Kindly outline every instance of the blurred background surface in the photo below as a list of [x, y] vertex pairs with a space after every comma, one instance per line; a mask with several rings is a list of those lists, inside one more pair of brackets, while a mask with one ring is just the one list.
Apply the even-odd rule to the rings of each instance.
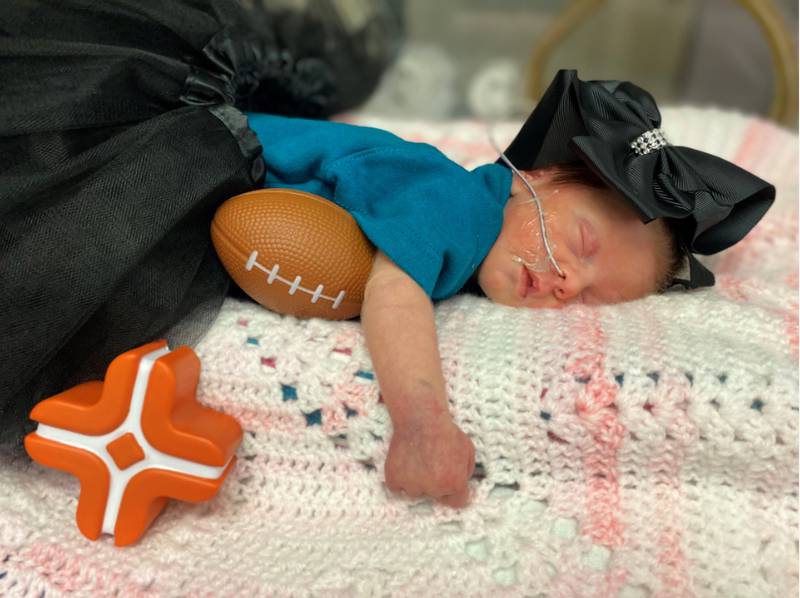
[[[773, 108], [773, 118], [789, 128], [797, 126], [797, 48], [798, 0], [435, 0], [401, 0], [377, 2], [362, 0], [331, 0], [334, 5], [352, 13], [382, 3], [396, 14], [403, 30], [403, 42], [393, 63], [387, 68], [378, 87], [360, 111], [378, 115], [411, 118], [512, 118], [527, 114], [534, 103], [532, 79], [539, 77], [541, 91], [559, 68], [576, 68], [581, 79], [629, 79], [652, 93], [660, 105], [671, 104], [713, 105], [767, 116]], [[534, 50], [549, 36], [558, 38], [538, 69], [531, 69]], [[783, 47], [784, 70], [792, 89], [780, 89], [775, 57], [778, 48]], [[564, 26], [565, 14], [583, 9], [583, 16]], [[775, 101], [794, 102], [775, 113]], [[315, 0], [281, 0], [308, 4]]]
[[238, 0], [256, 16], [266, 17], [297, 56], [322, 51], [343, 91], [342, 105], [371, 115], [415, 119], [512, 119], [526, 116], [559, 68], [575, 68], [581, 79], [628, 79], [652, 93], [660, 105], [714, 106], [767, 116], [789, 128], [797, 127], [798, 1], [788, 0]]

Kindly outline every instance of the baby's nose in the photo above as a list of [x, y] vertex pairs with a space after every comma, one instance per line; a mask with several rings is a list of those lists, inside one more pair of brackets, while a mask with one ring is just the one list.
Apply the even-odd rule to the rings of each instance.
[[562, 269], [564, 276], [562, 277], [555, 273], [552, 273], [551, 282], [552, 280], [552, 293], [559, 301], [566, 302], [573, 300], [580, 295], [583, 289], [583, 285], [579, 276], [570, 270], [566, 269]]

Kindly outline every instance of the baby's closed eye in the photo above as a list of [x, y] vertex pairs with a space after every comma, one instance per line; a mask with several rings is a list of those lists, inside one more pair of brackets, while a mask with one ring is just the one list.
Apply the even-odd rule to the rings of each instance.
[[599, 241], [590, 223], [584, 219], [581, 219], [580, 223], [581, 239], [581, 256], [585, 258], [594, 256], [599, 249]]

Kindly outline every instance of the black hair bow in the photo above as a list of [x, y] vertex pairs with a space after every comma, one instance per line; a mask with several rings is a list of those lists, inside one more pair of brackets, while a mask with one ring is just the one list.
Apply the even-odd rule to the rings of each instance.
[[507, 158], [519, 169], [530, 169], [582, 160], [611, 187], [617, 190], [632, 203], [645, 223], [657, 218], [673, 219], [688, 255], [690, 279], [674, 281], [691, 288], [714, 285], [714, 275], [691, 254], [708, 255], [726, 249], [743, 238], [762, 217], [774, 201], [775, 187], [732, 163], [713, 155], [687, 147], [669, 145], [660, 129], [661, 116], [653, 97], [646, 91], [627, 81], [580, 81], [575, 70], [561, 69], [506, 151]]

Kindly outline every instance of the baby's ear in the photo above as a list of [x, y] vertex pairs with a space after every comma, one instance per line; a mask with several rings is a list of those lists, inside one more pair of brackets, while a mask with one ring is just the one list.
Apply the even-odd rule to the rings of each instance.
[[549, 180], [551, 178], [559, 171], [560, 166], [553, 164], [547, 166], [534, 169], [526, 171], [534, 180], [539, 179]]
[[[543, 191], [545, 186], [549, 184], [555, 172], [554, 167], [548, 167], [531, 170], [521, 170], [520, 172], [538, 195], [540, 191]], [[527, 197], [531, 196], [529, 190], [520, 177], [514, 174], [511, 190], [513, 194], [523, 194]]]

